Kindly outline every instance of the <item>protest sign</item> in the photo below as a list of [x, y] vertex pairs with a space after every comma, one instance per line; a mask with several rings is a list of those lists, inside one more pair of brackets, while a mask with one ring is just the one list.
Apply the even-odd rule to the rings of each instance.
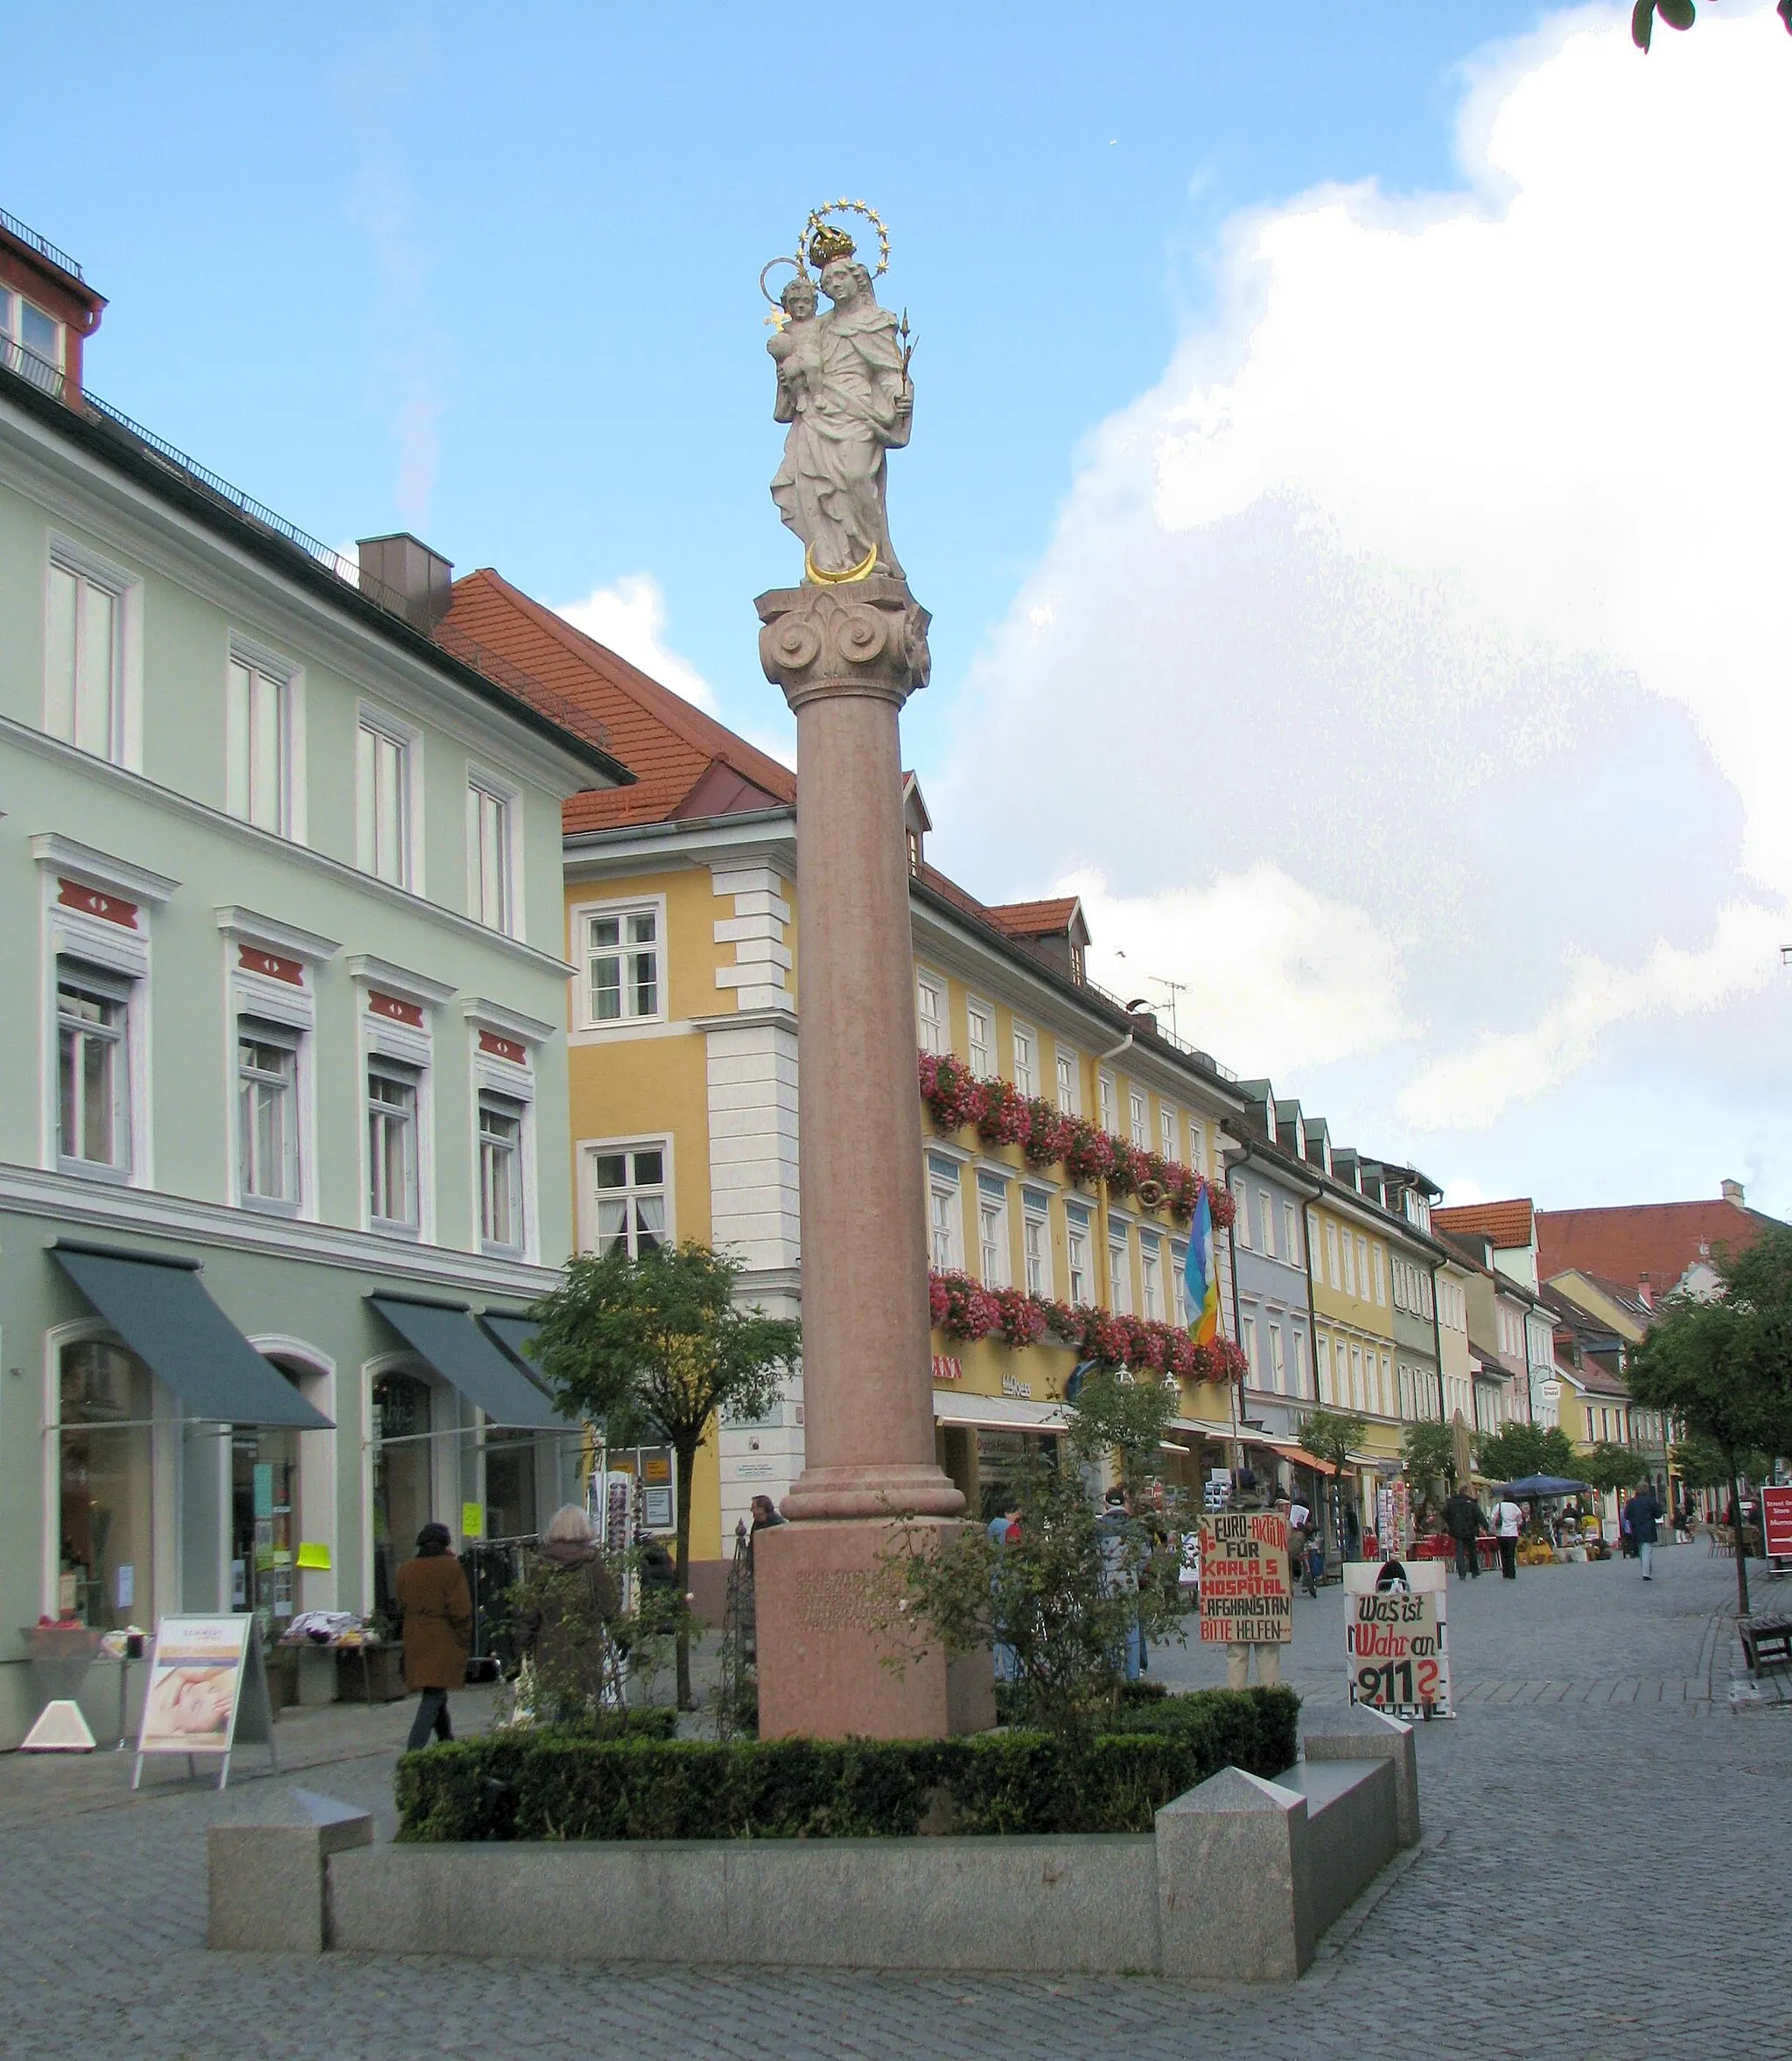
[[1393, 1716], [1452, 1716], [1444, 1571], [1441, 1563], [1419, 1563], [1396, 1574], [1393, 1564], [1358, 1563], [1347, 1567], [1347, 1668], [1350, 1700]]
[[186, 1755], [191, 1766], [198, 1756], [219, 1756], [219, 1788], [225, 1786], [232, 1750], [238, 1742], [261, 1742], [273, 1749], [272, 1711], [260, 1643], [252, 1615], [170, 1616], [158, 1620], [131, 1784], [137, 1787], [146, 1755]]
[[1292, 1638], [1292, 1595], [1286, 1518], [1274, 1512], [1222, 1511], [1200, 1518], [1199, 1602], [1201, 1641], [1230, 1644], [1286, 1644]]

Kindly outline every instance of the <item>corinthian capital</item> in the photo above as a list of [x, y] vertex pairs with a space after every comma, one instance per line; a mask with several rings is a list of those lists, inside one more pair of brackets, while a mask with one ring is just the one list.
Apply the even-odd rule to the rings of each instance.
[[767, 679], [780, 687], [794, 712], [816, 694], [848, 692], [889, 700], [900, 707], [912, 691], [926, 684], [931, 663], [926, 636], [930, 618], [901, 580], [876, 577], [844, 587], [809, 585], [766, 592], [755, 603], [762, 623], [759, 642], [762, 666]]

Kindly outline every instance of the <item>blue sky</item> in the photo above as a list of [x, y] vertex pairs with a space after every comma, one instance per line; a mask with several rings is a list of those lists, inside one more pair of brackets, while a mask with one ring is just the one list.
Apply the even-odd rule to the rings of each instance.
[[[1711, 461], [1712, 443], [1772, 452], [1788, 435], [1783, 381], [1762, 378], [1740, 425], [1670, 375], [1676, 355], [1623, 326], [1666, 322], [1702, 374], [1781, 311], [1746, 284], [1750, 191], [1784, 192], [1792, 47], [1744, 0], [1641, 60], [1622, 48], [1621, 13], [1418, 0], [1354, 8], [1176, 6], [906, 7], [838, 28], [833, 9], [393, 8], [378, 23], [212, 7], [119, 16], [83, 46], [74, 148], [66, 32], [42, 9], [10, 22], [0, 203], [76, 255], [112, 304], [88, 360], [93, 388], [327, 541], [410, 526], [466, 569], [487, 563], [556, 606], [583, 603], [740, 728], [775, 743], [789, 726], [753, 662], [752, 596], [794, 570], [765, 489], [778, 457], [755, 277], [816, 202], [845, 192], [875, 202], [896, 239], [886, 297], [919, 333], [915, 442], [892, 466], [892, 529], [934, 624], [935, 685], [910, 707], [906, 738], [939, 821], [934, 855], [991, 899], [1079, 882], [1130, 992], [1133, 969], [1192, 978], [1192, 1029], [1242, 1073], [1267, 1070], [1370, 1152], [1417, 1158], [1457, 1194], [1529, 1191], [1554, 1204], [1709, 1192], [1734, 1174], [1768, 1206], [1792, 1209], [1786, 987], [1755, 976], [1792, 873], [1746, 766], [1771, 642], [1712, 655], [1697, 602], [1788, 543], [1784, 519]], [[1680, 613], [1650, 597], [1614, 627], [1624, 522], [1652, 496], [1700, 515]], [[1698, 260], [1709, 220], [1648, 183], [1664, 148], [1734, 225], [1694, 316], [1639, 296], [1638, 277]], [[1604, 366], [1650, 366], [1625, 421], [1603, 424]]]

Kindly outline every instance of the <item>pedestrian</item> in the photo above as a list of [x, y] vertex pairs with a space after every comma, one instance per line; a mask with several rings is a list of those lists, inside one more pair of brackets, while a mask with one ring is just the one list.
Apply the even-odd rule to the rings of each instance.
[[1346, 1503], [1344, 1511], [1345, 1558], [1353, 1562], [1362, 1558], [1362, 1525], [1354, 1503]]
[[399, 1567], [396, 1580], [396, 1599], [402, 1618], [402, 1648], [406, 1689], [419, 1692], [419, 1701], [408, 1739], [407, 1750], [422, 1749], [432, 1736], [448, 1742], [453, 1735], [447, 1700], [450, 1690], [464, 1686], [472, 1631], [472, 1605], [464, 1570], [451, 1551], [452, 1539], [446, 1525], [432, 1521], [423, 1527], [416, 1538], [417, 1556]]
[[1658, 1523], [1663, 1512], [1649, 1483], [1645, 1483], [1635, 1492], [1625, 1507], [1624, 1518], [1641, 1563], [1644, 1581], [1652, 1581], [1652, 1558], [1658, 1534]]
[[[1021, 1537], [1020, 1510], [1012, 1497], [1002, 1499], [1011, 1506], [998, 1511], [986, 1525], [986, 1536], [998, 1555], [1009, 1546], [1018, 1544]], [[994, 1679], [1000, 1683], [1011, 1683], [1018, 1679], [1018, 1657], [1015, 1648], [1004, 1635], [1007, 1628], [998, 1611], [992, 1628], [995, 1635], [991, 1646]], [[990, 1581], [992, 1594], [999, 1589], [1000, 1565], [991, 1566]]]
[[[1132, 1518], [1125, 1489], [1116, 1484], [1105, 1491], [1103, 1511], [1095, 1523], [1102, 1561], [1102, 1590], [1104, 1595], [1137, 1595], [1139, 1587], [1138, 1570], [1142, 1552], [1138, 1530]], [[1128, 1683], [1138, 1680], [1142, 1671], [1142, 1637], [1136, 1602], [1129, 1613], [1122, 1657], [1124, 1678]]]
[[616, 1586], [597, 1546], [589, 1518], [580, 1506], [568, 1503], [554, 1514], [522, 1591], [517, 1622], [518, 1651], [532, 1667], [537, 1714], [553, 1722], [576, 1722], [604, 1699], [606, 1687], [615, 1683], [610, 1630], [619, 1613]]
[[780, 1526], [788, 1522], [776, 1509], [770, 1497], [764, 1494], [757, 1494], [751, 1500], [751, 1532], [753, 1536], [764, 1530]]
[[1516, 1552], [1523, 1516], [1521, 1506], [1502, 1491], [1494, 1508], [1494, 1525], [1498, 1545], [1502, 1579], [1516, 1580]]
[[1459, 1486], [1446, 1500], [1442, 1512], [1446, 1530], [1454, 1544], [1455, 1571], [1460, 1578], [1478, 1578], [1480, 1571], [1477, 1541], [1483, 1526], [1482, 1514], [1477, 1500]]

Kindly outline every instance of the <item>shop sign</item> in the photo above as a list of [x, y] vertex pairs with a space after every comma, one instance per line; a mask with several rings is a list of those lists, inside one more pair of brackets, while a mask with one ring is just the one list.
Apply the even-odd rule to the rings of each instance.
[[1764, 1532], [1764, 1549], [1768, 1559], [1792, 1557], [1792, 1485], [1770, 1485], [1761, 1488], [1760, 1496]]
[[1225, 1511], [1203, 1515], [1200, 1523], [1200, 1620], [1201, 1642], [1225, 1644], [1285, 1644], [1292, 1638], [1292, 1595], [1286, 1518], [1274, 1512]]
[[1555, 1403], [1559, 1401], [1562, 1394], [1562, 1384], [1558, 1379], [1546, 1379], [1539, 1385], [1539, 1398], [1545, 1402]]
[[932, 1356], [931, 1367], [933, 1382], [936, 1383], [962, 1381], [963, 1378], [962, 1361], [955, 1356], [936, 1355]]
[[219, 1756], [219, 1788], [225, 1786], [231, 1754], [238, 1742], [273, 1742], [271, 1706], [260, 1644], [252, 1615], [165, 1616], [158, 1623], [132, 1779], [133, 1790], [140, 1782], [144, 1757], [151, 1754]]
[[1031, 1399], [1032, 1393], [1032, 1383], [1022, 1380], [1010, 1372], [1004, 1372], [1001, 1378], [1001, 1392], [1005, 1397]]
[[1347, 1670], [1350, 1700], [1393, 1717], [1452, 1717], [1443, 1564], [1417, 1563], [1390, 1588], [1376, 1587], [1384, 1572], [1376, 1562], [1347, 1567]]

